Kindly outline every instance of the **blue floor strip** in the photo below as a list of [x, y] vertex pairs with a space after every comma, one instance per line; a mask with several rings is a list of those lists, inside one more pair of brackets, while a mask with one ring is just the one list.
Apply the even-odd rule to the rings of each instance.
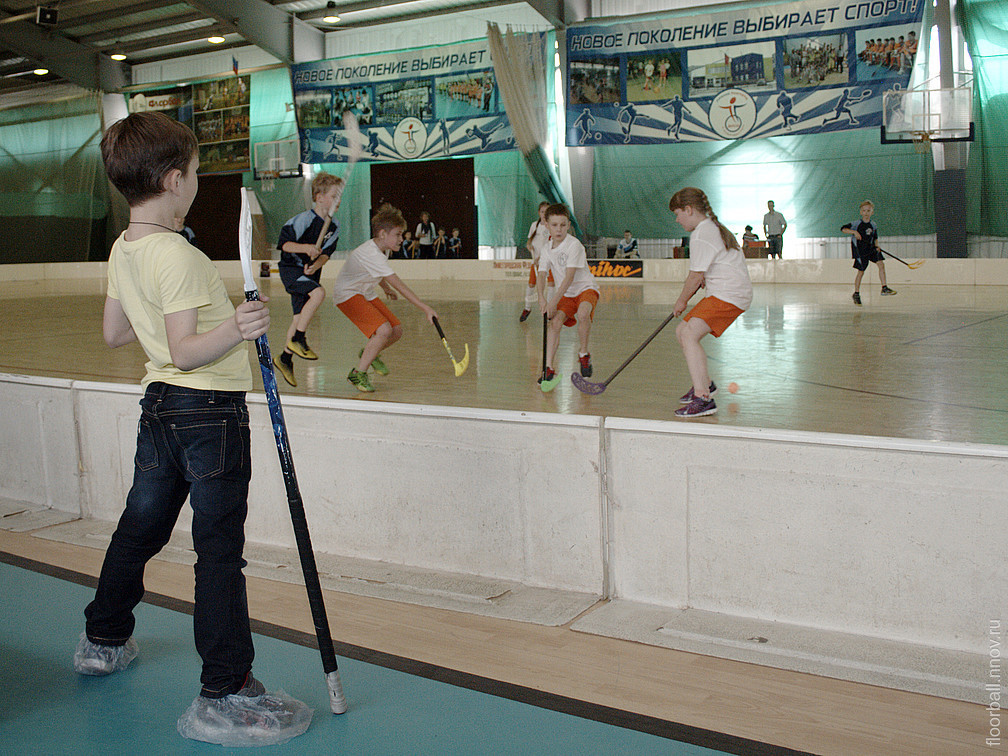
[[[281, 689], [316, 709], [309, 731], [284, 745], [263, 749], [272, 753], [433, 754], [666, 754], [682, 756], [723, 753], [783, 753], [780, 749], [765, 744], [576, 701], [351, 646], [336, 647], [350, 712], [336, 717], [329, 712], [321, 664], [312, 636], [255, 622], [256, 675], [271, 690]], [[78, 676], [72, 669], [72, 657], [83, 626], [83, 608], [92, 597], [94, 578], [0, 553], [0, 578], [3, 582], [6, 620], [0, 630], [0, 733], [8, 753], [185, 753], [220, 752], [220, 747], [185, 740], [176, 733], [175, 722], [198, 693], [200, 664], [192, 642], [191, 604], [149, 594], [136, 610], [140, 655], [126, 671], [102, 678]], [[703, 747], [697, 741], [725, 750]]]

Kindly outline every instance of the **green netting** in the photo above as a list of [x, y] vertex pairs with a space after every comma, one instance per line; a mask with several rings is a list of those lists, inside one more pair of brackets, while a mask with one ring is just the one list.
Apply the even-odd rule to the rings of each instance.
[[1008, 236], [1008, 116], [1008, 5], [1002, 0], [960, 0], [957, 6], [958, 21], [965, 36], [973, 65], [975, 87], [974, 108], [974, 121], [976, 125], [976, 139], [970, 150], [970, 159], [967, 173], [968, 231], [984, 235]]
[[102, 258], [104, 239], [103, 223], [108, 207], [108, 192], [99, 147], [101, 134], [100, 93], [87, 92], [80, 95], [49, 102], [31, 104], [0, 110], [0, 233], [5, 241], [0, 262], [82, 261]]
[[596, 147], [589, 235], [618, 238], [629, 227], [640, 238], [668, 238], [686, 235], [667, 207], [672, 193], [685, 186], [697, 186], [706, 192], [721, 221], [739, 234], [747, 223], [759, 230], [767, 201], [772, 199], [788, 220], [788, 234], [797, 237], [838, 237], [840, 226], [856, 217], [860, 201], [872, 198], [887, 235], [911, 235], [934, 233], [932, 198], [933, 168], [930, 155], [918, 154], [911, 145], [880, 145], [877, 130], [865, 129], [822, 135], [802, 135], [752, 140], [703, 142], [665, 146]]

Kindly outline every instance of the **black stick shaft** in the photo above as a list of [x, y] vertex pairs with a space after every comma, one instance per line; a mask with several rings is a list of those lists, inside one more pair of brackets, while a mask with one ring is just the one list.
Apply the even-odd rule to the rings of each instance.
[[[305, 512], [297, 481], [281, 404], [272, 365], [272, 361], [267, 337], [264, 333], [255, 342], [273, 428], [296, 542], [323, 667], [326, 674], [336, 671], [338, 667], [316, 565]], [[250, 291], [245, 293], [248, 301], [259, 300], [258, 291]]]
[[546, 380], [547, 360], [547, 335], [548, 319], [546, 314], [544, 312], [543, 317], [542, 348], [542, 380]]
[[896, 260], [900, 262], [908, 267], [911, 265], [897, 256], [885, 250], [881, 249], [880, 250], [883, 254]]
[[613, 373], [603, 384], [606, 386], [643, 351], [643, 350], [664, 328], [670, 321], [676, 317], [673, 311], [654, 331]]
[[439, 323], [438, 319], [433, 317], [433, 323], [436, 328], [439, 335], [441, 339], [445, 340], [446, 338], [442, 328]]

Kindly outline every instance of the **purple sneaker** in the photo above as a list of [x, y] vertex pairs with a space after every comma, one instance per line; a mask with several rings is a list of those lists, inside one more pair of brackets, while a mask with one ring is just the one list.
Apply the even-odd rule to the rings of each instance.
[[712, 398], [694, 397], [690, 403], [674, 411], [674, 413], [677, 417], [686, 418], [695, 418], [715, 414], [717, 410], [716, 404]]
[[[681, 397], [679, 401], [682, 405], [690, 404], [694, 399], [694, 391], [692, 385], [688, 392]], [[718, 390], [715, 384], [712, 380], [709, 387], [709, 393], [712, 395]]]

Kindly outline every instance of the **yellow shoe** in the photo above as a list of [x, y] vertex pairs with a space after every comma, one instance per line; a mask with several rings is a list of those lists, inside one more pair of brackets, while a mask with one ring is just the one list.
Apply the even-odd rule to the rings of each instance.
[[286, 348], [303, 359], [308, 360], [318, 360], [318, 356], [306, 343], [304, 343], [291, 340], [287, 342]]
[[294, 373], [292, 365], [288, 365], [281, 360], [279, 356], [274, 358], [273, 362], [280, 373], [289, 385], [293, 387], [297, 387], [297, 382]]

